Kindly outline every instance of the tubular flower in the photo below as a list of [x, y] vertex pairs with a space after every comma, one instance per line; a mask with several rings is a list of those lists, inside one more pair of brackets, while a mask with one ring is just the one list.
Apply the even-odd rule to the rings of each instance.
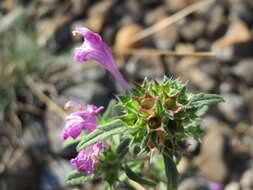
[[97, 107], [93, 105], [84, 106], [78, 103], [73, 101], [70, 101], [66, 103], [65, 107], [67, 108], [72, 107], [76, 107], [80, 109], [81, 110], [72, 113], [65, 118], [65, 127], [61, 136], [61, 139], [64, 140], [68, 138], [70, 136], [75, 139], [75, 138], [79, 136], [82, 130], [82, 129], [86, 128], [90, 133], [92, 131], [97, 127], [97, 123], [96, 114], [102, 110], [104, 108], [102, 107]]
[[88, 174], [89, 175], [93, 172], [96, 165], [99, 161], [99, 155], [102, 149], [105, 145], [105, 142], [101, 141], [99, 142], [98, 142], [85, 148], [79, 152], [76, 158], [72, 159], [71, 160], [70, 162], [74, 165], [75, 165], [77, 170], [80, 172], [84, 172]]
[[126, 82], [119, 71], [110, 51], [109, 47], [103, 42], [101, 36], [98, 34], [93, 32], [86, 28], [82, 27], [77, 27], [73, 32], [74, 36], [76, 34], [80, 34], [84, 38], [84, 42], [81, 46], [76, 48], [74, 52], [74, 59], [79, 62], [83, 61], [84, 62], [88, 60], [92, 59], [100, 63], [102, 67], [103, 67], [109, 71], [116, 79], [124, 90], [130, 89], [129, 88]]

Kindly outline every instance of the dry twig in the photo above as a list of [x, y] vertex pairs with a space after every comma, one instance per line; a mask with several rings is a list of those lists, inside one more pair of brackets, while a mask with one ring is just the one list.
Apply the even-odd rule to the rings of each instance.
[[31, 77], [27, 76], [29, 77], [26, 77], [25, 81], [27, 85], [36, 96], [50, 108], [48, 109], [50, 109], [58, 114], [61, 118], [65, 118], [67, 115], [64, 110], [55, 103], [47, 96], [42, 92], [42, 91], [36, 84]]
[[215, 53], [211, 52], [186, 52], [166, 50], [149, 49], [141, 49], [129, 48], [126, 52], [126, 54], [136, 54], [153, 55], [158, 55], [156, 56], [165, 55], [182, 56], [211, 56], [209, 57], [215, 56]]
[[151, 26], [140, 32], [135, 36], [131, 39], [130, 43], [133, 43], [145, 38], [155, 33], [172, 24], [178, 21], [192, 13], [214, 2], [216, 0], [203, 0], [201, 1], [191, 5], [180, 11], [170, 16]]

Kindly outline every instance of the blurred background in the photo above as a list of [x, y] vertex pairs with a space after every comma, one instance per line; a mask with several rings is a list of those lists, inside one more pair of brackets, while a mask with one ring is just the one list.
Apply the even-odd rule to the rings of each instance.
[[[204, 132], [200, 143], [190, 138], [190, 150], [185, 154], [178, 166], [182, 177], [179, 184], [179, 190], [214, 190], [218, 189], [233, 190], [249, 190], [253, 189], [253, 74], [253, 0], [99, 0], [0, 0], [0, 190], [63, 190], [74, 189], [65, 184], [65, 179], [69, 171], [73, 169], [68, 160], [76, 155], [74, 147], [63, 148], [59, 136], [64, 126], [65, 113], [62, 108], [68, 99], [75, 99], [84, 104], [106, 105], [120, 90], [112, 76], [94, 62], [84, 63], [73, 62], [72, 49], [83, 41], [80, 37], [73, 37], [71, 33], [75, 26], [82, 25], [99, 33], [112, 49], [117, 63], [129, 84], [140, 82], [146, 77], [159, 79], [165, 74], [170, 77], [179, 77], [184, 81], [188, 81], [189, 91], [220, 94], [227, 102], [211, 107], [202, 124]], [[82, 189], [101, 189], [99, 180], [80, 187]], [[118, 189], [130, 189], [127, 185], [121, 184]]]

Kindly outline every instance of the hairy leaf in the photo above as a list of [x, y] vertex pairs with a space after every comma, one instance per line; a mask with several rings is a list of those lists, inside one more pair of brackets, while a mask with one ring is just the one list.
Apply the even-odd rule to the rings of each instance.
[[71, 185], [84, 184], [86, 182], [95, 178], [95, 175], [93, 174], [89, 175], [85, 173], [83, 173], [76, 171], [72, 171], [68, 177], [66, 183]]
[[155, 186], [157, 183], [149, 179], [144, 178], [139, 175], [133, 171], [127, 166], [125, 166], [125, 171], [127, 176], [131, 179], [141, 184], [147, 185], [150, 186]]

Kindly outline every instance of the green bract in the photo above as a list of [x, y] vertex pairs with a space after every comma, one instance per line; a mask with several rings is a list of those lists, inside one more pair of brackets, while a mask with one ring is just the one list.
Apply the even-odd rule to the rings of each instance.
[[145, 79], [143, 83], [139, 86], [121, 96], [117, 97], [119, 101], [118, 106], [121, 107], [124, 113], [120, 118], [127, 124], [128, 128], [135, 129], [133, 135], [134, 139], [134, 143], [140, 144], [144, 148], [148, 148], [148, 151], [154, 149], [158, 149], [160, 152], [171, 155], [177, 154], [185, 148], [185, 141], [187, 137], [198, 137], [201, 131], [199, 123], [201, 118], [207, 109], [207, 105], [215, 103], [222, 102], [223, 100], [220, 96], [213, 94], [193, 94], [187, 92], [186, 85], [177, 79], [173, 80], [166, 77], [161, 81], [149, 80]]

